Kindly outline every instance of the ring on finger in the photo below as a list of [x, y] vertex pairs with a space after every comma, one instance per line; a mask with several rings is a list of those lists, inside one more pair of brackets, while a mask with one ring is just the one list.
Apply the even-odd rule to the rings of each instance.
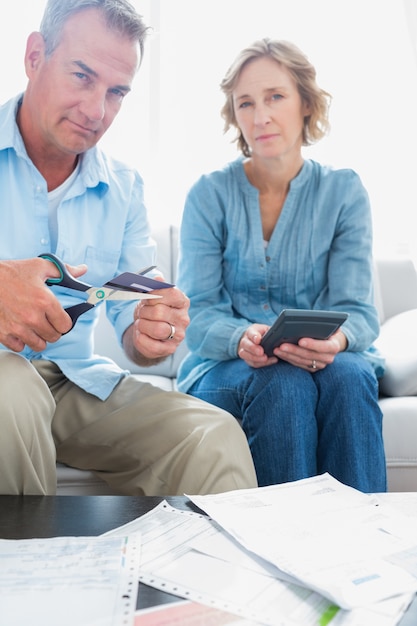
[[164, 340], [167, 341], [173, 339], [175, 335], [176, 330], [174, 325], [171, 324], [167, 322], [169, 324], [170, 328], [170, 333], [168, 337]]
[[313, 359], [310, 367], [314, 370], [318, 369], [317, 368], [317, 364], [315, 359]]

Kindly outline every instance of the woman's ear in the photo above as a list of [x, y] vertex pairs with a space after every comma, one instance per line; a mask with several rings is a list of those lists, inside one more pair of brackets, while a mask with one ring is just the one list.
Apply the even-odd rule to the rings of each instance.
[[36, 72], [39, 66], [42, 62], [45, 56], [45, 44], [44, 39], [40, 32], [32, 32], [29, 36], [27, 41], [24, 62], [27, 77], [30, 79]]
[[311, 115], [311, 107], [310, 103], [303, 100], [303, 106], [302, 104], [304, 118], [305, 117]]

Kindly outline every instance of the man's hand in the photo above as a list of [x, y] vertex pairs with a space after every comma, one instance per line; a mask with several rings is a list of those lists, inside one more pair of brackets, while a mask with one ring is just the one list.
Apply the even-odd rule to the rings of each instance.
[[189, 300], [187, 296], [175, 287], [158, 290], [152, 290], [153, 294], [163, 296], [159, 299], [141, 301], [135, 309], [134, 322], [125, 332], [123, 338], [123, 346], [128, 357], [133, 361], [141, 365], [149, 365], [161, 360], [174, 353], [179, 345], [185, 338], [185, 332], [189, 322]]
[[[72, 325], [71, 319], [52, 292], [45, 284], [46, 279], [59, 276], [58, 269], [49, 261], [39, 258], [32, 259], [4, 261], [0, 261], [0, 282], [1, 286], [0, 299], [0, 342], [6, 347], [16, 352], [21, 352], [26, 345], [33, 350], [38, 352], [45, 349], [47, 342], [56, 342], [65, 333], [69, 331]], [[81, 265], [76, 267], [68, 266], [72, 274], [77, 278], [87, 271], [85, 266]]]

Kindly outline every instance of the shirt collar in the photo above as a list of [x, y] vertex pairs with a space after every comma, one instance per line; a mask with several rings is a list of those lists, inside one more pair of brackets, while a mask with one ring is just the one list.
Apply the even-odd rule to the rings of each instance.
[[[16, 121], [17, 112], [23, 98], [23, 93], [21, 93], [8, 101], [0, 107], [0, 150], [14, 149], [18, 156], [27, 159], [29, 158], [27, 154], [25, 146]], [[103, 186], [103, 190], [108, 188], [109, 184], [109, 176], [104, 155], [98, 147], [94, 146], [83, 154], [81, 158], [81, 165], [80, 176], [85, 186], [93, 188]]]
[[22, 101], [23, 94], [19, 94], [5, 103], [0, 108], [0, 150], [11, 148], [14, 148], [19, 156], [27, 156], [23, 141], [18, 127], [16, 121], [16, 115]]

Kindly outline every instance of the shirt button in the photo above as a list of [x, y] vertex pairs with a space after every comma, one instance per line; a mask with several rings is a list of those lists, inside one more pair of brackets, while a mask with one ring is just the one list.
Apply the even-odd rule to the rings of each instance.
[[271, 257], [269, 256], [267, 256], [266, 259], [267, 262], [270, 262], [271, 261]]
[[43, 245], [47, 245], [48, 243], [48, 239], [44, 238], [41, 238], [40, 243]]

